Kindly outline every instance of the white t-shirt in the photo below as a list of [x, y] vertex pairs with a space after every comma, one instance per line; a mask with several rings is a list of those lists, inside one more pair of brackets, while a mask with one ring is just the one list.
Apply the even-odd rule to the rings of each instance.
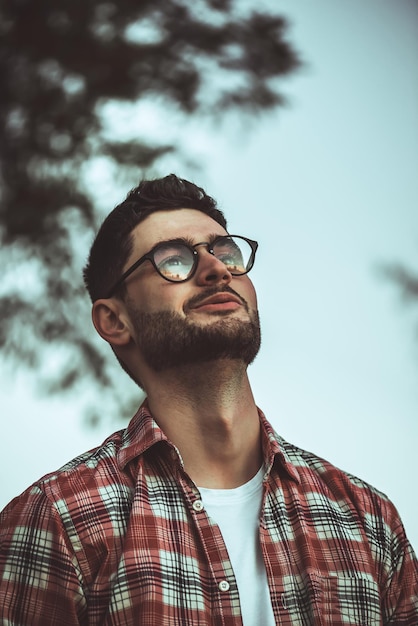
[[217, 489], [199, 488], [204, 506], [208, 514], [219, 526], [226, 545], [237, 583], [244, 626], [275, 626], [275, 622], [269, 592], [265, 567], [262, 556], [259, 540], [259, 519], [262, 500], [262, 484], [264, 472], [263, 466], [256, 475], [248, 482], [234, 489]]

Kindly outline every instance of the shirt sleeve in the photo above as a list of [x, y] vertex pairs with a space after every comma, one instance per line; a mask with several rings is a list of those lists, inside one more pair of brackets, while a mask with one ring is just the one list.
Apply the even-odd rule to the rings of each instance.
[[406, 536], [404, 528], [395, 507], [389, 502], [391, 510], [391, 530], [389, 538], [389, 547], [390, 557], [387, 562], [386, 573], [386, 588], [382, 598], [385, 618], [384, 624], [400, 626], [418, 626], [418, 563], [413, 549]]
[[11, 502], [0, 515], [0, 624], [26, 626], [74, 626], [83, 624], [82, 618], [85, 613], [85, 602], [78, 563], [60, 518], [54, 506], [36, 485]]

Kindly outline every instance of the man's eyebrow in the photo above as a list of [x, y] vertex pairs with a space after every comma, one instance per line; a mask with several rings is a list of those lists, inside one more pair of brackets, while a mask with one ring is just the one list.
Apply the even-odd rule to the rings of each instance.
[[[192, 247], [197, 244], [202, 242], [202, 240], [198, 240], [188, 235], [186, 236], [181, 236], [168, 239], [162, 239], [155, 244], [154, 247], [161, 244], [182, 243]], [[227, 237], [229, 234], [211, 233], [204, 238], [204, 243], [212, 244], [217, 238], [222, 237]]]
[[206, 243], [211, 244], [217, 239], [220, 237], [228, 236], [224, 234], [214, 233], [209, 233], [204, 239], [204, 240], [200, 239], [199, 241], [195, 241], [190, 237], [186, 237], [187, 240], [191, 246], [195, 245], [199, 243]]
[[213, 233], [209, 235], [208, 243], [211, 243], [220, 237], [228, 237], [228, 233], [223, 233], [221, 234], [217, 233]]
[[183, 237], [179, 236], [180, 237], [175, 237], [167, 239], [168, 238], [161, 238], [160, 240], [156, 241], [152, 247], [152, 249], [160, 245], [169, 244], [183, 244], [191, 246], [193, 245], [193, 241], [191, 238], [187, 237]]

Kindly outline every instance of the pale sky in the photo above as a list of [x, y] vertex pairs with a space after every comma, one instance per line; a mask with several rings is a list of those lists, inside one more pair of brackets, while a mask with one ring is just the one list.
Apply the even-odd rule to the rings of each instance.
[[[418, 269], [418, 9], [414, 0], [285, 0], [279, 4], [293, 23], [289, 35], [308, 63], [307, 68], [284, 84], [292, 104], [249, 129], [232, 118], [222, 128], [193, 125], [181, 140], [201, 169], [181, 167], [167, 159], [162, 175], [173, 171], [205, 187], [225, 211], [231, 232], [259, 240], [260, 248], [252, 277], [258, 292], [263, 335], [262, 349], [250, 372], [256, 402], [284, 438], [321, 456], [378, 487], [391, 498], [399, 510], [412, 544], [418, 549], [418, 505], [410, 486], [417, 481], [416, 450], [418, 435], [418, 342], [415, 335], [413, 310], [403, 306], [396, 288], [379, 276], [378, 266], [396, 260]], [[96, 430], [86, 430], [77, 400], [39, 399], [22, 373], [17, 373], [15, 387], [7, 377], [1, 390], [3, 447], [0, 462], [0, 508], [38, 477], [97, 444], [121, 424], [103, 424]], [[113, 199], [108, 210], [125, 195], [125, 189]], [[158, 115], [149, 109], [149, 127]]]

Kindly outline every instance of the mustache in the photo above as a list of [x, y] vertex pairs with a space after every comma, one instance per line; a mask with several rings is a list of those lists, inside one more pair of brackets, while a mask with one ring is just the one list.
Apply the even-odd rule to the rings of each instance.
[[197, 306], [203, 301], [207, 298], [220, 293], [229, 293], [238, 298], [248, 312], [249, 309], [247, 301], [239, 294], [237, 292], [227, 285], [222, 286], [224, 287], [214, 287], [208, 288], [203, 292], [197, 294], [191, 298], [185, 303], [184, 308], [185, 312], [192, 308]]

